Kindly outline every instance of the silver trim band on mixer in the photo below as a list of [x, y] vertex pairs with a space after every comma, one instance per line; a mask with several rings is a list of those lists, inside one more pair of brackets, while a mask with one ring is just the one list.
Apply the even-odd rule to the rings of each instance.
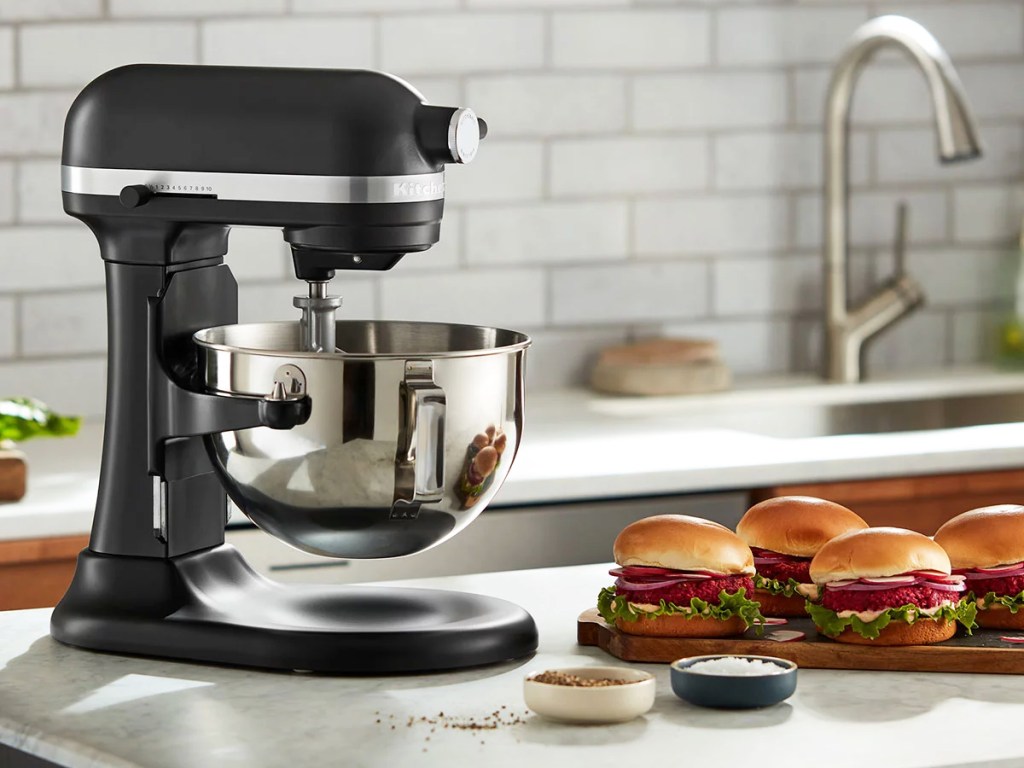
[[332, 204], [355, 203], [396, 203], [440, 200], [444, 198], [444, 172], [429, 174], [384, 176], [327, 176], [118, 169], [61, 166], [62, 191], [76, 194], [118, 196], [125, 186], [144, 185], [157, 195], [205, 195], [227, 200], [266, 202], [322, 203]]

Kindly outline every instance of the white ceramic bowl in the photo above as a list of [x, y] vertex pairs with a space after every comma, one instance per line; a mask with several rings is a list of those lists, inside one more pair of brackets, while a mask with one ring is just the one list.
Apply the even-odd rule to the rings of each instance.
[[625, 667], [593, 666], [545, 670], [591, 679], [603, 678], [633, 681], [627, 684], [596, 687], [579, 687], [539, 682], [533, 678], [542, 672], [531, 673], [524, 681], [524, 695], [527, 708], [546, 718], [560, 722], [588, 724], [624, 722], [636, 718], [650, 710], [654, 702], [656, 683], [655, 678], [649, 673]]

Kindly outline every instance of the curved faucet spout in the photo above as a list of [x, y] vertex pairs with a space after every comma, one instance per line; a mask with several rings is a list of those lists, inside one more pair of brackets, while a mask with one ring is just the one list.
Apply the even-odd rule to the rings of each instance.
[[[909, 277], [898, 272], [887, 286], [857, 309], [851, 311], [848, 305], [848, 133], [853, 91], [860, 71], [874, 52], [885, 47], [895, 47], [907, 53], [924, 74], [933, 105], [939, 159], [946, 162], [975, 158], [981, 154], [977, 128], [967, 104], [962, 84], [947, 53], [931, 33], [918, 23], [905, 17], [890, 15], [873, 18], [857, 29], [836, 65], [828, 90], [826, 115], [825, 246], [827, 377], [830, 381], [851, 382], [860, 381], [862, 348], [867, 339], [910, 311], [922, 301], [920, 287]], [[879, 301], [887, 293], [890, 300]]]

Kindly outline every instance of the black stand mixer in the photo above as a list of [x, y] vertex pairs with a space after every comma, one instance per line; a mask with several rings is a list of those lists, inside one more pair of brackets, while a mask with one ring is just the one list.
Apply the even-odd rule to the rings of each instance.
[[[526, 336], [509, 330], [462, 325], [335, 320], [340, 301], [326, 292], [336, 270], [383, 270], [438, 241], [444, 196], [444, 164], [471, 161], [487, 128], [470, 110], [429, 106], [412, 87], [378, 72], [140, 65], [109, 71], [82, 90], [66, 120], [62, 165], [63, 207], [95, 233], [105, 265], [108, 309], [108, 392], [100, 487], [89, 548], [81, 553], [73, 582], [52, 615], [51, 634], [61, 642], [90, 649], [270, 668], [349, 673], [426, 671], [486, 664], [530, 654], [538, 643], [534, 621], [522, 608], [498, 599], [438, 590], [277, 584], [256, 573], [224, 539], [229, 496], [262, 529], [308, 551], [339, 557], [395, 557], [422, 551], [455, 535], [485, 507], [506, 477], [521, 436]], [[231, 224], [280, 227], [292, 250], [295, 273], [309, 288], [294, 301], [303, 314], [296, 322], [237, 325], [237, 285], [224, 261]]]

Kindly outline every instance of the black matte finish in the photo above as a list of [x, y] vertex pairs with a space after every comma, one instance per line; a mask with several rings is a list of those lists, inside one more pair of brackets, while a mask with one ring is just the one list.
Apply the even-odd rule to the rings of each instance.
[[79, 557], [75, 579], [67, 595], [52, 613], [51, 634], [63, 643], [96, 650], [287, 670], [304, 669], [327, 673], [368, 674], [419, 672], [477, 666], [525, 656], [536, 650], [537, 632], [533, 620], [522, 608], [497, 598], [447, 591], [382, 587], [291, 585], [285, 587], [256, 574], [230, 545], [171, 559], [108, 557], [85, 550]]
[[420, 145], [419, 134], [446, 131], [452, 110], [424, 107], [421, 95], [400, 79], [375, 71], [347, 70], [190, 66], [139, 64], [108, 71], [87, 85], [72, 104], [65, 126], [62, 164], [82, 167], [279, 174], [373, 176], [436, 173], [450, 157], [445, 144]]

